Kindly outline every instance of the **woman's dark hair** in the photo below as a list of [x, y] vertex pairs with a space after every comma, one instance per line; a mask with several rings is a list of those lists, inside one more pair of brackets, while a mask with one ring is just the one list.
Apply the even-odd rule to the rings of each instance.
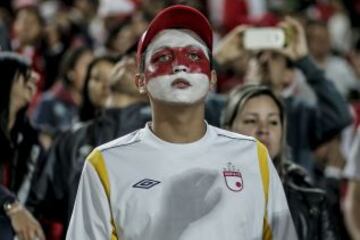
[[[0, 67], [1, 71], [0, 90], [0, 126], [3, 130], [7, 128], [8, 117], [10, 104], [10, 98], [11, 88], [16, 78], [19, 74], [23, 76], [26, 80], [30, 77], [31, 73], [31, 66], [30, 61], [25, 58], [25, 57], [15, 53], [9, 52], [0, 52]], [[21, 110], [19, 112], [23, 113], [25, 111]]]
[[9, 52], [0, 52], [0, 67], [1, 71], [0, 90], [0, 110], [1, 112], [9, 107], [10, 97], [10, 93], [13, 82], [18, 74], [23, 75], [26, 80], [31, 74], [31, 66], [30, 61], [23, 56], [15, 53]]
[[84, 122], [92, 119], [96, 116], [97, 112], [97, 110], [95, 106], [92, 102], [89, 95], [88, 88], [89, 82], [91, 78], [91, 73], [93, 69], [98, 63], [103, 62], [107, 62], [114, 63], [114, 64], [118, 61], [118, 57], [117, 57], [110, 55], [104, 55], [94, 58], [93, 60], [89, 65], [87, 69], [85, 80], [82, 92], [83, 100], [82, 98], [82, 103], [80, 107], [80, 121]]
[[91, 49], [85, 46], [80, 46], [82, 47], [78, 47], [67, 50], [62, 59], [60, 66], [59, 77], [61, 78], [65, 85], [65, 87], [68, 87], [72, 85], [72, 81], [69, 77], [69, 72], [74, 69], [78, 61], [84, 53], [92, 51], [91, 50]]

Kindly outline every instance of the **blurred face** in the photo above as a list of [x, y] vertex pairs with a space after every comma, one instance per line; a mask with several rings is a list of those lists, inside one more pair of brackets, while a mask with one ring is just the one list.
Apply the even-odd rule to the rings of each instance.
[[83, 88], [84, 83], [87, 69], [90, 63], [93, 59], [93, 55], [90, 51], [86, 51], [79, 57], [72, 71], [72, 76], [71, 78], [73, 82], [73, 87], [79, 92], [81, 92]]
[[252, 136], [256, 138], [260, 141], [267, 146], [271, 158], [275, 157], [279, 154], [281, 146], [282, 134], [282, 128], [280, 118], [280, 113], [279, 109], [276, 104], [272, 98], [266, 95], [261, 95], [249, 99], [245, 104], [242, 111], [238, 111], [232, 126], [232, 130], [239, 133], [246, 135]]
[[36, 91], [36, 82], [38, 81], [39, 77], [39, 76], [36, 72], [32, 71], [27, 78], [21, 74], [17, 73], [14, 81], [11, 88], [10, 97], [10, 103], [12, 104], [16, 104], [17, 109], [19, 109], [25, 106], [30, 102]]
[[204, 99], [209, 90], [210, 83], [209, 83], [211, 72], [209, 57], [207, 53], [207, 49], [205, 45], [193, 35], [188, 32], [177, 30], [166, 30], [159, 33], [147, 48], [145, 63], [145, 69], [144, 76], [147, 90], [149, 94], [150, 98], [165, 102], [179, 104], [192, 104]]
[[91, 15], [96, 14], [97, 9], [96, 5], [94, 5], [91, 1], [87, 0], [75, 0], [74, 5], [80, 12], [86, 16], [93, 16]]
[[122, 93], [124, 93], [132, 95], [139, 95], [139, 94], [138, 90], [134, 81], [134, 77], [136, 73], [136, 65], [135, 58], [132, 56], [125, 56], [116, 66], [114, 69], [113, 75], [111, 78], [111, 85], [113, 85], [117, 86]]
[[16, 18], [14, 22], [14, 31], [15, 35], [22, 45], [31, 45], [36, 43], [36, 42], [39, 38], [41, 34], [41, 29], [42, 27], [38, 17], [37, 18], [36, 13], [28, 9], [22, 9], [17, 13]]
[[326, 57], [329, 53], [331, 49], [329, 31], [325, 28], [327, 27], [319, 26], [310, 26], [307, 30], [308, 44], [310, 52], [316, 59], [321, 59]]
[[259, 60], [261, 64], [261, 68], [262, 80], [264, 84], [270, 84], [275, 92], [282, 91], [286, 87], [292, 83], [293, 77], [292, 73], [293, 73], [292, 69], [289, 69], [287, 66], [286, 58], [281, 54], [274, 51], [264, 51], [260, 56]]
[[123, 27], [117, 34], [113, 42], [113, 49], [119, 53], [120, 54], [124, 54], [133, 44], [136, 40], [137, 36], [135, 32], [134, 31], [133, 26], [129, 24], [129, 25]]
[[106, 101], [109, 94], [109, 81], [112, 69], [114, 65], [113, 63], [105, 61], [101, 61], [92, 68], [88, 85], [88, 91], [91, 102], [97, 107], [104, 107]]

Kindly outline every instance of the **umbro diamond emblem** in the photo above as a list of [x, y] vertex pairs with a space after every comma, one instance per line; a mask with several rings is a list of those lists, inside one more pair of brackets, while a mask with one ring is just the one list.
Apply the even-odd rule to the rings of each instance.
[[154, 186], [160, 183], [160, 181], [158, 181], [150, 179], [144, 179], [139, 182], [133, 185], [133, 188], [136, 188], [149, 189]]

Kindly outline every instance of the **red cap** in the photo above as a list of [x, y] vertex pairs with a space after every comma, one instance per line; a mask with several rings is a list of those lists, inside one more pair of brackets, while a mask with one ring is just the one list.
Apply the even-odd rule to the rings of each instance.
[[211, 52], [212, 48], [213, 36], [211, 27], [207, 19], [201, 12], [194, 8], [188, 6], [182, 5], [175, 5], [167, 8], [159, 12], [151, 22], [139, 41], [137, 49], [137, 63], [140, 67], [141, 57], [142, 54], [155, 36], [161, 31], [167, 29], [187, 29], [192, 31], [196, 33], [205, 43]]

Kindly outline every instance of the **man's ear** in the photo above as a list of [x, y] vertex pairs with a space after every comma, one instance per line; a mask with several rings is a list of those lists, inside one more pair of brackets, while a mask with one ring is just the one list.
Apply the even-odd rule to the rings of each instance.
[[210, 84], [210, 88], [211, 90], [215, 90], [216, 88], [217, 78], [217, 74], [215, 70], [211, 70], [211, 75]]
[[138, 72], [135, 76], [135, 83], [140, 93], [141, 94], [145, 94], [146, 92], [146, 84], [145, 79], [143, 74], [139, 73]]

